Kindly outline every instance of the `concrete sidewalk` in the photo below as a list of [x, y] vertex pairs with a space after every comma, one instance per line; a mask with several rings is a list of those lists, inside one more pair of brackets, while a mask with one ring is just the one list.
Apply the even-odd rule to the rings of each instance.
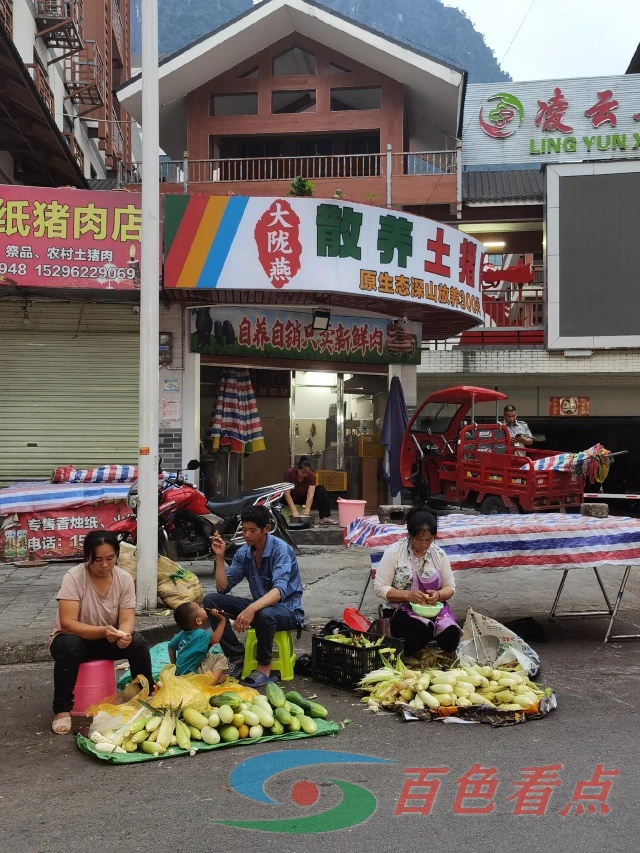
[[[549, 640], [570, 643], [580, 638], [589, 639], [597, 649], [601, 644], [607, 626], [607, 619], [566, 619], [551, 623], [548, 616], [561, 576], [561, 571], [529, 569], [478, 573], [467, 571], [456, 574], [457, 592], [453, 603], [456, 616], [461, 623], [469, 605], [503, 622], [531, 615], [542, 623]], [[0, 664], [27, 663], [50, 660], [47, 642], [57, 609], [56, 595], [63, 575], [72, 564], [51, 563], [43, 568], [18, 568], [8, 564], [0, 564]], [[308, 628], [315, 629], [334, 617], [338, 619], [345, 607], [358, 605], [369, 567], [369, 552], [363, 548], [346, 549], [340, 546], [305, 546], [299, 561], [305, 591], [303, 600]], [[603, 601], [592, 570], [581, 569], [570, 572], [561, 601], [561, 610], [602, 609]], [[628, 583], [619, 617], [614, 628], [615, 633], [640, 633], [640, 572], [635, 568]], [[165, 610], [137, 617], [137, 627], [153, 643], [169, 638], [176, 631], [173, 616]], [[205, 592], [213, 589], [213, 562], [208, 560], [184, 564], [200, 577]], [[601, 572], [608, 594], [613, 602], [623, 571], [622, 567], [605, 567]], [[375, 614], [378, 602], [370, 585], [361, 611], [368, 616]], [[300, 649], [308, 649], [310, 634], [305, 632], [299, 644]], [[243, 586], [238, 586], [238, 593], [243, 595]], [[640, 642], [632, 644], [640, 652]]]

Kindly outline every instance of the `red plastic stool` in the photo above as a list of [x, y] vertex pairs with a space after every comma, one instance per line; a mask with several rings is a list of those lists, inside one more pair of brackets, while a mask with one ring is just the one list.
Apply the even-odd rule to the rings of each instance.
[[71, 714], [77, 716], [84, 716], [88, 707], [101, 701], [116, 692], [115, 663], [110, 660], [95, 660], [81, 664], [74, 689], [74, 706]]

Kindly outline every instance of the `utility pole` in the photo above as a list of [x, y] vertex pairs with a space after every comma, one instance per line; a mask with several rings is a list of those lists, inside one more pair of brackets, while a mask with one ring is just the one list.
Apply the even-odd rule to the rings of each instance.
[[157, 602], [158, 511], [158, 480], [159, 458], [158, 443], [159, 421], [159, 155], [158, 22], [157, 0], [142, 0], [142, 189], [140, 351], [139, 406], [139, 441], [137, 571], [137, 611], [155, 609]]

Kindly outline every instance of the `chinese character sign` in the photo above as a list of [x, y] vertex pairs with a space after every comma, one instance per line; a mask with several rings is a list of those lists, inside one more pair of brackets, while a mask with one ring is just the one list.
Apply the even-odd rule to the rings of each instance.
[[[277, 311], [246, 306], [242, 308], [198, 309], [192, 312], [191, 350], [205, 354], [325, 361], [382, 364], [402, 363], [417, 364], [420, 360], [421, 328], [419, 323], [404, 322], [398, 319], [361, 318], [336, 315], [332, 312], [328, 328], [324, 331], [313, 331], [311, 313]], [[206, 338], [202, 333], [202, 311], [210, 311], [217, 321], [210, 324], [211, 332]], [[195, 328], [200, 314], [200, 332]], [[224, 326], [225, 334], [220, 333]]]
[[562, 79], [508, 83], [488, 88], [484, 83], [467, 86], [462, 142], [462, 165], [564, 162], [603, 159], [628, 159], [640, 157], [640, 74], [613, 77]]
[[140, 259], [141, 215], [139, 198], [136, 194], [4, 185], [0, 187], [0, 285], [125, 290], [140, 289]]
[[[458, 316], [455, 323], [483, 320], [480, 283], [482, 246], [476, 239], [444, 224], [409, 214], [345, 201], [304, 198], [212, 197], [197, 195], [187, 197], [170, 195], [165, 198], [165, 254], [164, 283], [166, 288], [190, 288], [323, 293], [333, 296], [332, 304], [350, 308], [362, 305], [361, 311], [422, 319], [428, 310], [434, 335], [446, 328], [454, 311]], [[252, 344], [260, 349], [267, 345], [264, 328], [252, 326]], [[286, 338], [286, 330], [275, 328], [275, 343]]]
[[85, 536], [92, 530], [105, 528], [130, 514], [125, 501], [117, 500], [57, 510], [53, 509], [18, 514], [18, 527], [0, 531], [0, 560], [10, 562], [16, 559], [26, 559], [30, 557], [42, 559], [61, 559], [82, 556], [83, 551], [82, 547]]

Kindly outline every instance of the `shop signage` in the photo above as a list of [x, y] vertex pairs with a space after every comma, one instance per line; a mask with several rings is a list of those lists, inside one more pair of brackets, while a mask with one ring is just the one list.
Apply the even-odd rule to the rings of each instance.
[[551, 80], [496, 84], [492, 86], [477, 84], [468, 87], [465, 102], [462, 150], [462, 165], [499, 164], [537, 162], [567, 162], [579, 160], [601, 160], [640, 158], [640, 74], [624, 76]]
[[57, 510], [52, 509], [17, 514], [18, 527], [0, 531], [0, 554], [7, 563], [31, 558], [48, 559], [57, 559], [81, 556], [84, 537], [92, 530], [103, 529], [130, 514], [125, 501], [119, 500]]
[[386, 312], [390, 300], [395, 301], [394, 312], [436, 306], [465, 314], [479, 322], [483, 317], [479, 278], [483, 263], [482, 244], [457, 230], [424, 218], [366, 205], [307, 198], [262, 198], [170, 195], [165, 198], [165, 256], [164, 283], [166, 288], [193, 288], [256, 291], [311, 292], [366, 297], [380, 302], [380, 313]]
[[552, 416], [589, 416], [589, 397], [549, 397], [549, 414]]
[[140, 252], [141, 216], [139, 196], [131, 193], [86, 191], [67, 188], [56, 189], [13, 185], [0, 186], [0, 285], [105, 290], [140, 290]]
[[416, 364], [420, 362], [421, 324], [394, 319], [332, 315], [326, 331], [313, 330], [311, 313], [284, 312], [247, 306], [240, 308], [197, 308], [192, 313], [191, 351], [203, 354], [238, 356], [245, 358], [272, 358], [376, 364]]

